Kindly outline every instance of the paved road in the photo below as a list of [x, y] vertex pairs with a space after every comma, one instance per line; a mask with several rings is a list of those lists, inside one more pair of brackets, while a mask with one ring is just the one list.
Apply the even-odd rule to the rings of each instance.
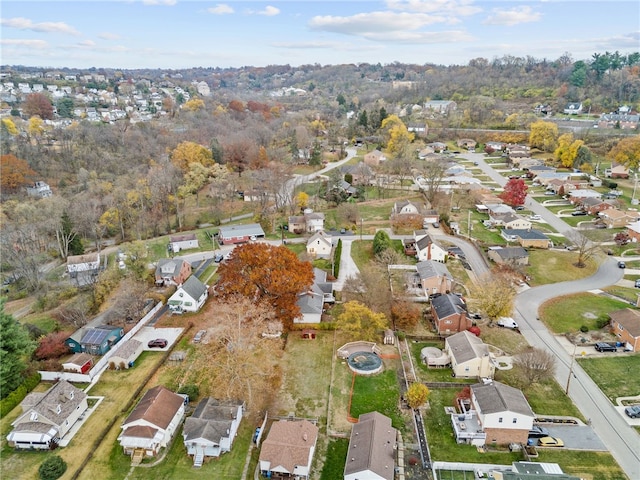
[[[557, 359], [555, 376], [560, 385], [567, 387], [569, 396], [585, 417], [591, 419], [593, 429], [631, 480], [640, 479], [640, 436], [625, 420], [598, 387], [566, 350], [537, 318], [538, 307], [544, 302], [554, 297], [597, 289], [612, 285], [621, 280], [624, 272], [618, 268], [615, 258], [605, 258], [596, 273], [590, 277], [574, 281], [547, 285], [526, 290], [517, 296], [515, 304], [515, 315], [523, 335], [532, 346], [550, 351]], [[527, 196], [526, 205], [530, 210], [539, 215], [558, 232], [571, 236], [579, 233], [541, 205], [532, 196]], [[478, 167], [494, 181], [503, 187], [507, 180], [483, 160], [484, 154], [468, 153], [459, 156], [478, 163]]]

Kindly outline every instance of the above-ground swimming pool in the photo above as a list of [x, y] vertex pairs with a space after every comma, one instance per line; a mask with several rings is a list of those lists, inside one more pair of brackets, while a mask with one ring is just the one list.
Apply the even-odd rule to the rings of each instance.
[[351, 353], [347, 360], [349, 367], [353, 372], [363, 375], [369, 375], [379, 373], [382, 369], [382, 360], [378, 355], [372, 352], [362, 351]]

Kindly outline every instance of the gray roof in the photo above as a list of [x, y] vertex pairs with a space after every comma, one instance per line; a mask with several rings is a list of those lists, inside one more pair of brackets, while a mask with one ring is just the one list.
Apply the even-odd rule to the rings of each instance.
[[471, 386], [471, 390], [482, 414], [496, 413], [508, 411], [533, 417], [535, 416], [522, 391], [495, 381], [487, 384], [476, 384]]
[[454, 294], [446, 294], [432, 299], [431, 302], [436, 314], [439, 319], [445, 318], [455, 314], [466, 312], [466, 306], [460, 297]]
[[167, 275], [174, 276], [178, 275], [182, 269], [183, 260], [179, 259], [159, 259], [156, 269], [156, 275], [167, 276]]
[[[55, 426], [60, 426], [78, 407], [83, 402], [87, 396], [85, 392], [77, 388], [65, 380], [60, 380], [44, 394], [38, 397], [36, 401], [29, 407], [23, 406], [25, 412], [32, 411], [36, 412], [38, 416], [48, 420]], [[13, 425], [19, 425], [20, 418], [19, 417]], [[29, 419], [28, 422], [33, 422], [30, 416], [24, 418]]]
[[242, 237], [246, 236], [249, 237], [251, 236], [262, 237], [266, 236], [260, 224], [254, 223], [253, 224], [226, 226], [220, 227], [219, 232], [220, 236], [224, 238], [233, 237]]
[[457, 364], [461, 364], [476, 358], [480, 358], [489, 355], [489, 350], [487, 345], [478, 337], [468, 331], [463, 331], [446, 338], [445, 343], [449, 346], [451, 353]]
[[377, 412], [371, 412], [360, 415], [358, 422], [352, 428], [344, 472], [345, 476], [360, 472], [371, 471], [385, 479], [390, 480], [394, 479], [395, 461], [396, 430], [392, 427], [390, 418]]
[[520, 229], [504, 229], [503, 231], [504, 235], [515, 236], [523, 239], [527, 239], [550, 240], [545, 234], [538, 230], [530, 229], [532, 230]]
[[301, 313], [306, 314], [321, 314], [323, 310], [324, 300], [322, 292], [314, 292], [313, 290], [310, 292], [305, 292], [299, 295], [297, 301], [297, 305], [299, 306]]
[[504, 260], [509, 260], [523, 258], [528, 258], [529, 254], [523, 247], [516, 246], [512, 247], [496, 248], [491, 250], [495, 252]]
[[129, 359], [133, 355], [139, 351], [142, 342], [134, 339], [130, 339], [125, 342], [121, 344], [113, 354], [111, 358], [116, 357], [124, 359]]
[[222, 401], [208, 397], [201, 400], [198, 404], [192, 415], [185, 420], [183, 431], [183, 436], [186, 441], [202, 438], [206, 439], [214, 443], [219, 444], [223, 438], [229, 437], [231, 427], [234, 420], [236, 420], [238, 410], [244, 403], [240, 401]]
[[185, 282], [182, 286], [182, 289], [190, 296], [197, 301], [206, 291], [208, 287], [200, 281], [195, 275], [191, 275]]
[[429, 235], [425, 235], [417, 240], [416, 245], [416, 247], [420, 250], [426, 249], [429, 245], [435, 243]]
[[421, 279], [424, 279], [436, 277], [445, 277], [450, 279], [454, 279], [448, 270], [448, 269], [444, 263], [438, 262], [431, 260], [427, 260], [416, 263], [416, 267], [418, 274]]

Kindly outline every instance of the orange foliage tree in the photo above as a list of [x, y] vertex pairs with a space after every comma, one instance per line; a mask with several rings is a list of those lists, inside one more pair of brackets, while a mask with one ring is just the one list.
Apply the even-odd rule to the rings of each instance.
[[262, 243], [248, 243], [235, 248], [230, 259], [221, 265], [218, 271], [219, 275], [219, 280], [216, 287], [217, 295], [224, 297], [231, 297], [239, 294], [256, 302], [260, 301], [268, 303], [273, 308], [276, 315], [282, 322], [285, 330], [289, 330], [295, 318], [300, 315], [300, 310], [297, 304], [298, 295], [310, 287], [314, 279], [313, 269], [310, 263], [299, 260], [295, 253], [283, 246], [275, 246]]
[[32, 182], [34, 178], [37, 174], [29, 166], [26, 161], [19, 159], [11, 153], [0, 157], [0, 169], [1, 173], [0, 178], [0, 184], [3, 191], [10, 192], [15, 192], [21, 187]]

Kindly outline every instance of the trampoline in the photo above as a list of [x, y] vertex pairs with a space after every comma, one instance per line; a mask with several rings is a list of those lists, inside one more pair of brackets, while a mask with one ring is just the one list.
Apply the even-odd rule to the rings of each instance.
[[372, 352], [362, 351], [358, 351], [349, 355], [347, 362], [350, 369], [355, 373], [363, 375], [370, 375], [378, 373], [382, 370], [382, 360], [378, 355]]

